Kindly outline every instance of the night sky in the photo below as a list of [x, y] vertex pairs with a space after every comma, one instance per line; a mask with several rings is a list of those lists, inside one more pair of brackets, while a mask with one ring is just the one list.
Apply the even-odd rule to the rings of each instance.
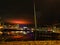
[[[34, 21], [33, 13], [34, 15], [33, 10], [33, 0], [0, 0], [0, 17], [2, 17], [2, 19], [7, 20], [11, 20], [9, 19], [14, 20], [26, 20], [31, 22], [35, 22]], [[60, 1], [58, 0], [35, 0], [36, 7], [37, 21], [38, 24], [50, 24], [59, 23], [60, 21]]]

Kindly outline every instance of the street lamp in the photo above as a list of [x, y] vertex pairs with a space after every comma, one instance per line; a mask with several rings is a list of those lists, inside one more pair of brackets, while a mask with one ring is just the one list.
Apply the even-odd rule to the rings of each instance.
[[37, 24], [37, 18], [35, 6], [35, 0], [33, 4], [34, 6], [34, 19], [35, 31], [35, 39], [36, 41], [36, 36]]
[[37, 29], [37, 18], [35, 6], [35, 1], [34, 4], [34, 17], [35, 29]]

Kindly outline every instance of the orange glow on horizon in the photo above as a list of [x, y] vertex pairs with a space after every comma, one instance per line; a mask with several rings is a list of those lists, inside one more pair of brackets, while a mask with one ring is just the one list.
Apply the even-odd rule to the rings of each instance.
[[23, 20], [7, 20], [8, 23], [19, 24], [32, 24], [32, 22], [31, 21]]

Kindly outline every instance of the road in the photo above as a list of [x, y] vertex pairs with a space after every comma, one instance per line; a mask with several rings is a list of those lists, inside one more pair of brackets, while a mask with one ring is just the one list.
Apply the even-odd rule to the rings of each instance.
[[54, 41], [48, 40], [50, 41], [21, 41], [9, 42], [0, 42], [0, 45], [60, 45], [60, 40], [52, 40]]

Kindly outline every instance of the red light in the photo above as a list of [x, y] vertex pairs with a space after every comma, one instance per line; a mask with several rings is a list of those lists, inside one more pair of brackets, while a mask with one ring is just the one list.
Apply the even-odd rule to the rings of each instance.
[[22, 38], [24, 36], [18, 36], [20, 35], [16, 36], [10, 36], [13, 38], [17, 39], [18, 38]]
[[7, 22], [15, 24], [31, 24], [33, 22], [22, 20], [8, 20]]

